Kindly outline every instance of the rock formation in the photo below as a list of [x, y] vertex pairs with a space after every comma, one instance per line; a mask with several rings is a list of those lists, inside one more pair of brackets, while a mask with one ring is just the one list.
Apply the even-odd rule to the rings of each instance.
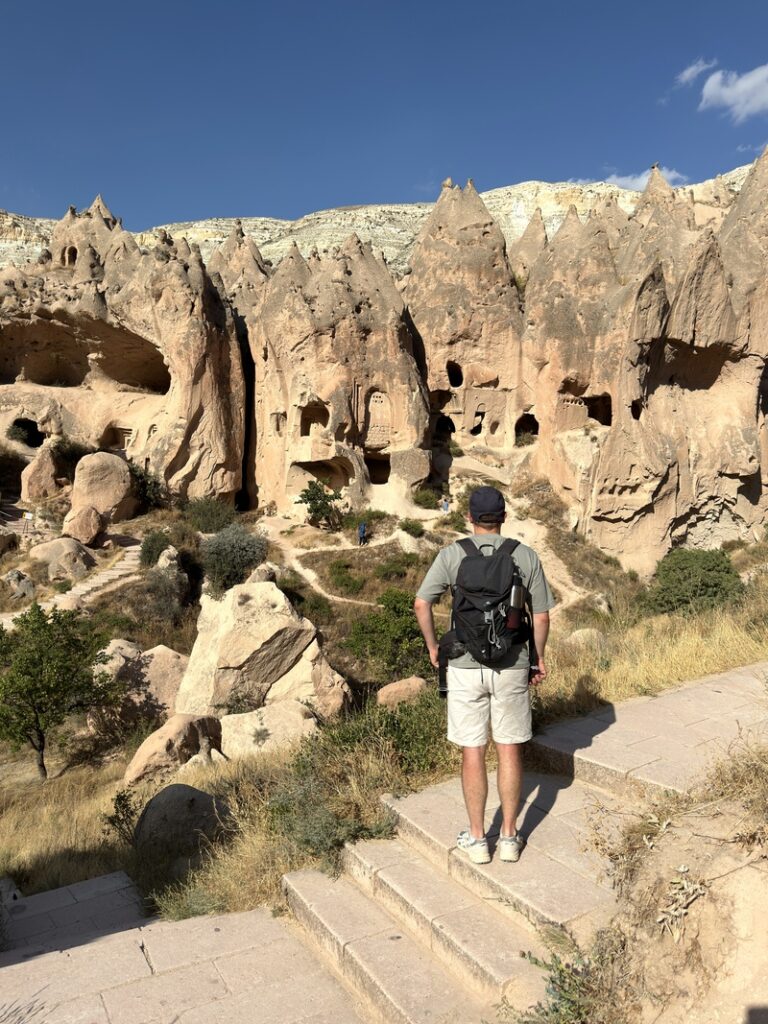
[[[671, 189], [655, 167], [642, 196], [604, 185], [530, 183], [485, 194], [446, 183], [435, 207], [347, 210], [312, 215], [288, 228], [280, 221], [218, 222], [207, 268], [195, 244], [161, 229], [136, 241], [99, 199], [82, 214], [72, 210], [54, 227], [0, 219], [15, 245], [46, 244], [37, 261], [0, 272], [0, 434], [14, 426], [9, 443], [14, 458], [28, 461], [44, 446], [22, 482], [27, 500], [45, 500], [65, 484], [44, 439], [62, 436], [110, 450], [154, 471], [180, 496], [212, 495], [295, 514], [296, 493], [311, 480], [327, 481], [353, 503], [400, 511], [410, 492], [427, 479], [450, 482], [453, 438], [469, 454], [507, 470], [545, 476], [568, 506], [570, 525], [633, 568], [647, 572], [673, 544], [709, 545], [760, 534], [766, 518], [768, 375], [768, 154], [749, 169], [683, 189]], [[258, 680], [259, 702], [317, 694], [324, 668], [311, 654], [311, 629], [278, 676]], [[77, 499], [66, 529], [81, 540], [93, 533], [105, 511]], [[209, 666], [203, 710], [240, 669], [225, 659]], [[385, 242], [394, 268], [354, 233], [354, 226]], [[211, 241], [207, 226], [189, 225], [189, 237]], [[320, 238], [320, 253], [303, 243]], [[283, 259], [275, 268], [262, 255]]]

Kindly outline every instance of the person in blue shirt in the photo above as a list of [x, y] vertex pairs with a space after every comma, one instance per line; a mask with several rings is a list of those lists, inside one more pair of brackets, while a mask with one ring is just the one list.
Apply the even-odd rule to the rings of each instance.
[[364, 546], [367, 540], [367, 527], [365, 522], [361, 522], [358, 527], [358, 542], [359, 546]]

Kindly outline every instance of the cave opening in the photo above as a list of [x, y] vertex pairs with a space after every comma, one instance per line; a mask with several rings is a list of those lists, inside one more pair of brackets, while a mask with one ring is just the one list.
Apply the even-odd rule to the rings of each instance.
[[636, 399], [631, 402], [631, 413], [634, 420], [639, 420], [641, 416], [643, 408], [643, 403], [641, 399]]
[[100, 442], [100, 447], [104, 448], [116, 453], [124, 453], [127, 449], [131, 441], [133, 434], [132, 428], [125, 426], [119, 426], [114, 424], [110, 424], [103, 433]]
[[329, 420], [329, 410], [321, 403], [314, 402], [307, 405], [301, 410], [300, 433], [300, 437], [310, 437], [314, 426], [322, 430], [328, 426]]
[[289, 491], [298, 493], [311, 480], [316, 480], [335, 490], [340, 490], [348, 486], [353, 475], [351, 465], [346, 459], [340, 458], [293, 463], [290, 468], [287, 482]]
[[446, 368], [449, 382], [452, 388], [458, 388], [462, 386], [464, 381], [463, 372], [461, 366], [457, 363], [453, 361], [447, 361]]
[[40, 448], [46, 439], [46, 434], [39, 429], [38, 425], [34, 420], [23, 417], [19, 417], [14, 420], [7, 430], [7, 437], [24, 445], [31, 448]]
[[65, 249], [64, 261], [65, 266], [74, 267], [77, 259], [77, 248], [74, 246], [70, 246]]
[[389, 481], [391, 469], [391, 462], [389, 454], [371, 453], [365, 453], [364, 460], [368, 472], [371, 484], [376, 486], [387, 484]]
[[612, 423], [612, 403], [610, 395], [605, 393], [597, 396], [585, 396], [583, 400], [587, 408], [588, 417], [594, 420], [604, 426], [610, 427]]
[[515, 427], [515, 446], [521, 447], [533, 444], [539, 433], [539, 423], [537, 419], [533, 414], [529, 412], [521, 415], [516, 422]]
[[486, 413], [484, 405], [480, 405], [476, 409], [473, 420], [473, 424], [469, 431], [470, 435], [477, 437], [482, 433], [483, 426]]

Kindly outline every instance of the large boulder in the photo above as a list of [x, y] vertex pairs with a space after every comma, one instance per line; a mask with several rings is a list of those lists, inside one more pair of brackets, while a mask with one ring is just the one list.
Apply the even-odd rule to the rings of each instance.
[[230, 588], [219, 602], [206, 595], [202, 597], [197, 636], [176, 703], [177, 712], [200, 715], [220, 713], [234, 698], [245, 699], [255, 707], [263, 704], [272, 686], [292, 668], [315, 638], [315, 627], [295, 611], [286, 597], [275, 584], [265, 582], [244, 584]]
[[189, 662], [189, 657], [179, 653], [164, 645], [159, 645], [143, 653], [144, 673], [144, 681], [148, 692], [152, 695], [153, 701], [160, 714], [164, 716], [173, 714], [180, 685]]
[[427, 682], [422, 677], [412, 676], [387, 684], [379, 689], [376, 696], [376, 700], [379, 705], [392, 708], [401, 703], [414, 701], [427, 689]]
[[296, 744], [304, 737], [316, 731], [317, 723], [310, 710], [304, 705], [296, 701], [283, 701], [248, 713], [225, 715], [221, 720], [221, 749], [226, 758], [232, 759], [250, 756], [257, 753], [285, 748]]
[[94, 709], [87, 714], [87, 725], [94, 734], [111, 735], [117, 730], [137, 725], [141, 721], [165, 721], [173, 711], [179, 686], [189, 658], [161, 645], [144, 652], [138, 644], [124, 639], [113, 639], [104, 650], [107, 660], [101, 667], [118, 684], [123, 696], [117, 707], [106, 709]]
[[208, 843], [217, 840], [226, 829], [230, 816], [229, 809], [224, 801], [194, 787], [174, 782], [160, 790], [145, 806], [134, 831], [134, 846], [141, 861], [165, 872], [171, 877], [181, 877], [196, 862]]
[[31, 559], [45, 563], [48, 568], [48, 576], [51, 581], [70, 580], [82, 579], [95, 565], [95, 561], [92, 555], [79, 541], [69, 537], [63, 537], [30, 548], [28, 554]]
[[207, 716], [175, 714], [160, 728], [148, 736], [139, 748], [124, 773], [124, 784], [131, 785], [157, 775], [175, 771], [200, 751], [221, 750], [221, 727], [218, 719]]
[[61, 478], [61, 474], [57, 465], [53, 448], [50, 442], [45, 442], [38, 451], [35, 457], [24, 469], [21, 474], [21, 502], [33, 504], [58, 495], [67, 482]]
[[77, 465], [72, 493], [71, 505], [74, 512], [91, 506], [109, 522], [119, 522], [131, 518], [138, 511], [139, 503], [135, 494], [133, 482], [128, 463], [119, 456], [105, 452], [98, 452], [82, 458]]
[[85, 545], [92, 545], [102, 533], [104, 528], [104, 519], [98, 511], [90, 505], [77, 509], [71, 509], [66, 516], [62, 525], [62, 534], [75, 539]]

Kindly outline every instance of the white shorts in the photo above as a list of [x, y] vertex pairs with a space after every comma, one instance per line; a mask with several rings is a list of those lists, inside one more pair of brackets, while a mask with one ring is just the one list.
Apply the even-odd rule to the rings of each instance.
[[474, 668], [460, 668], [449, 665], [447, 679], [448, 740], [458, 745], [470, 747], [483, 746], [489, 741], [489, 725], [496, 743], [515, 744], [527, 742], [532, 737], [528, 667], [504, 669], [496, 671], [486, 667]]

